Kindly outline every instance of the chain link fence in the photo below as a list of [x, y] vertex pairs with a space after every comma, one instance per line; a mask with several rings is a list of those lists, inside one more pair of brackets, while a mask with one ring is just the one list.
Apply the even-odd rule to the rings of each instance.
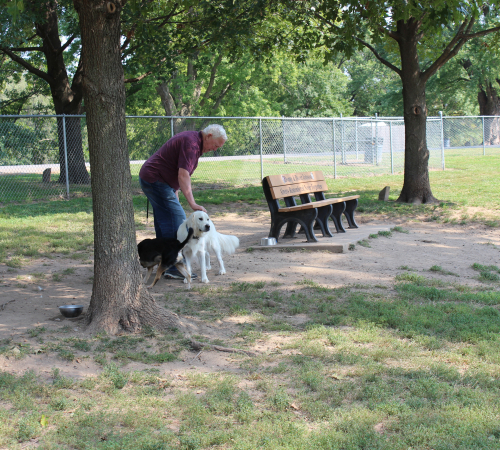
[[[362, 177], [402, 173], [404, 169], [404, 123], [401, 117], [332, 118], [186, 117], [170, 117], [128, 116], [127, 131], [133, 189], [140, 194], [138, 174], [143, 162], [173, 135], [185, 130], [201, 130], [210, 123], [218, 123], [224, 126], [229, 138], [225, 145], [215, 154], [211, 153], [202, 157], [192, 179], [198, 190], [259, 184], [263, 176], [301, 171], [322, 170], [326, 177], [335, 178], [341, 190], [343, 178]], [[90, 194], [90, 170], [85, 116], [0, 116], [0, 203], [58, 199], [63, 199]], [[447, 157], [454, 156], [468, 157], [497, 153], [500, 142], [500, 118], [487, 116], [475, 117], [428, 117], [427, 128], [427, 145], [430, 152], [429, 170], [445, 170]]]

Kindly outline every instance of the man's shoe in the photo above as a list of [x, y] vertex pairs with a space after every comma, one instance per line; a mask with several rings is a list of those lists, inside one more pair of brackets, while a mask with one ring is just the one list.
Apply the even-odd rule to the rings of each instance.
[[164, 275], [163, 275], [165, 279], [173, 279], [184, 280], [185, 277], [179, 271], [175, 266], [171, 266], [167, 271], [165, 271]]
[[[164, 275], [163, 275], [165, 279], [175, 279], [184, 280], [185, 277], [179, 271], [176, 266], [172, 266], [166, 271], [165, 271]], [[192, 280], [197, 278], [197, 276], [194, 272], [191, 276]]]

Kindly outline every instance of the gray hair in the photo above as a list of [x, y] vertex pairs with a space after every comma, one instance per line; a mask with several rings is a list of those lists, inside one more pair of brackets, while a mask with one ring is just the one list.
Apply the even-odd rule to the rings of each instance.
[[212, 134], [213, 138], [217, 138], [222, 137], [226, 140], [228, 139], [225, 130], [222, 125], [214, 124], [210, 124], [202, 131], [206, 134]]

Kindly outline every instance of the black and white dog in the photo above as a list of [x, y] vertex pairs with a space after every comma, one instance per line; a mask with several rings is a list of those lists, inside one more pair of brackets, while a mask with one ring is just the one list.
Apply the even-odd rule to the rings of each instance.
[[154, 266], [158, 265], [157, 272], [152, 284], [148, 288], [152, 288], [157, 282], [163, 273], [174, 264], [184, 276], [189, 290], [191, 286], [191, 271], [188, 270], [183, 260], [182, 251], [193, 235], [194, 231], [191, 227], [186, 232], [185, 237], [180, 241], [176, 239], [157, 238], [153, 239], [146, 239], [140, 242], [137, 247], [139, 255], [140, 263], [143, 267], [149, 269], [144, 279], [145, 284], [150, 276]]

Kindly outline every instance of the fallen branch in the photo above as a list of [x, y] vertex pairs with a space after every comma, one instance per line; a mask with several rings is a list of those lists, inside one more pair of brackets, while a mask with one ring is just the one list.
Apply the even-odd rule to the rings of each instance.
[[1, 304], [0, 305], [0, 311], [3, 311], [8, 304], [13, 302], [16, 300], [14, 299], [12, 300], [11, 300], [5, 303]]
[[190, 341], [191, 347], [195, 350], [201, 350], [207, 348], [218, 351], [232, 353], [242, 353], [248, 356], [256, 356], [256, 354], [252, 352], [234, 348], [225, 347], [217, 345], [205, 343], [193, 340]]

